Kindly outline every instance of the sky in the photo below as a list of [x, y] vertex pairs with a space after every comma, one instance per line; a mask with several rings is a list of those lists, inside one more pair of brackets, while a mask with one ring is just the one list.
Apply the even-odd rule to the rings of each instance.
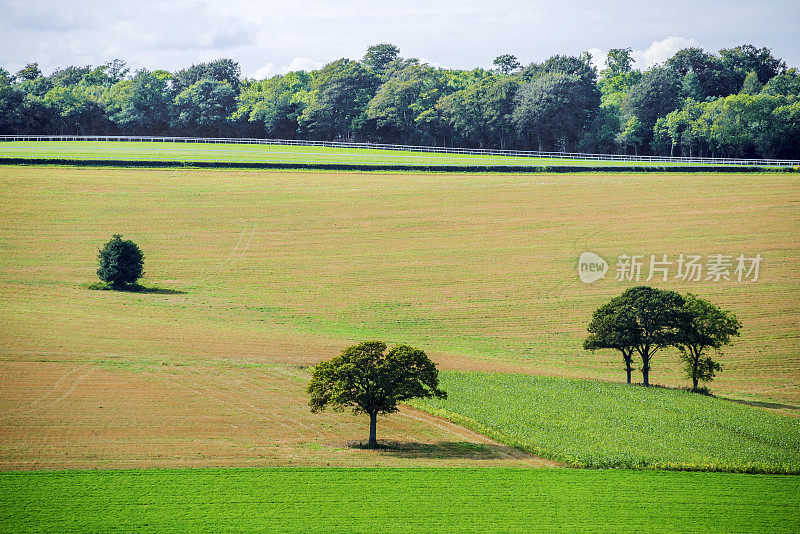
[[13, 73], [29, 62], [37, 62], [46, 74], [66, 65], [99, 65], [116, 58], [124, 59], [134, 71], [139, 68], [177, 70], [197, 63], [225, 57], [239, 61], [244, 76], [258, 79], [292, 70], [310, 70], [342, 57], [360, 59], [369, 45], [386, 42], [399, 46], [402, 57], [417, 57], [437, 67], [460, 68], [491, 67], [493, 58], [504, 53], [515, 54], [522, 64], [543, 60], [555, 54], [577, 54], [588, 49], [599, 65], [610, 48], [633, 48], [639, 69], [661, 62], [683, 47], [700, 46], [709, 52], [746, 43], [768, 47], [791, 66], [800, 66], [800, 0], [659, 0], [560, 1], [514, 0], [398, 0], [278, 1], [226, 0], [222, 2], [201, 2], [182, 0], [67, 0], [0, 0], [0, 65]]

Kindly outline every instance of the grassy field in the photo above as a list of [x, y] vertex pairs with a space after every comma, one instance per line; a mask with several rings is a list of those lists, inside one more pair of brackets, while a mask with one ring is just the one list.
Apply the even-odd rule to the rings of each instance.
[[647, 389], [621, 384], [514, 374], [447, 372], [441, 375], [442, 386], [448, 393], [448, 400], [424, 399], [414, 401], [413, 405], [442, 416], [540, 456], [578, 467], [621, 468], [647, 468], [681, 470], [706, 470], [800, 474], [800, 420], [724, 400], [693, 394], [685, 391], [656, 388]]
[[[379, 422], [379, 438], [411, 445], [411, 452], [367, 454], [346, 444], [366, 437], [366, 419], [344, 414], [307, 413], [307, 366], [336, 355], [347, 345], [371, 338], [423, 347], [443, 369], [516, 372], [622, 381], [625, 375], [618, 355], [580, 349], [592, 310], [636, 282], [599, 281], [587, 286], [576, 277], [577, 257], [588, 249], [610, 259], [622, 254], [760, 254], [764, 257], [758, 282], [649, 282], [659, 287], [693, 292], [737, 313], [743, 324], [742, 337], [720, 358], [726, 368], [711, 386], [715, 394], [797, 415], [800, 404], [800, 222], [798, 177], [789, 175], [540, 175], [419, 174], [2, 167], [0, 178], [0, 465], [5, 468], [238, 465], [530, 465], [531, 460], [454, 425], [408, 410]], [[146, 253], [144, 285], [158, 290], [140, 294], [86, 289], [95, 279], [97, 250], [116, 232], [136, 241]], [[670, 386], [687, 385], [675, 353], [658, 352], [650, 380]]]
[[797, 496], [800, 491], [800, 477], [706, 473], [683, 473], [615, 470], [609, 471], [493, 469], [396, 469], [368, 470], [306, 469], [164, 470], [85, 472], [0, 473], [0, 530], [32, 532], [324, 532], [329, 533], [348, 532], [595, 532], [796, 532], [800, 519]]
[[674, 166], [680, 164], [673, 162], [656, 164], [644, 159], [636, 162], [616, 161], [603, 161], [599, 158], [573, 159], [550, 157], [527, 157], [432, 153], [419, 151], [307, 146], [239, 144], [194, 142], [190, 143], [84, 141], [0, 141], [0, 158], [42, 158], [47, 159], [194, 162], [309, 164], [396, 165], [427, 166], [546, 166], [569, 165], [592, 166], [651, 166]]

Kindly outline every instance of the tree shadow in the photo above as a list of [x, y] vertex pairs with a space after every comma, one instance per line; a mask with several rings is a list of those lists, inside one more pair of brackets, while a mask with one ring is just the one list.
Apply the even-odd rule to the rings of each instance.
[[122, 291], [140, 293], [149, 294], [172, 295], [187, 294], [187, 291], [166, 288], [154, 287], [156, 286], [151, 287], [143, 286], [136, 284], [136, 285], [127, 287], [122, 289]]
[[370, 449], [365, 442], [347, 442], [350, 447], [377, 451], [390, 456], [413, 459], [458, 459], [489, 460], [515, 458], [519, 458], [527, 454], [513, 447], [497, 444], [488, 444], [460, 441], [445, 441], [433, 443], [406, 442], [387, 440], [380, 440], [377, 449]]
[[[652, 384], [648, 387], [655, 389], [665, 389], [677, 391], [684, 391], [696, 394], [745, 405], [761, 408], [779, 410], [800, 410], [800, 406], [773, 402], [759, 401], [752, 401], [732, 398], [716, 395], [711, 392], [705, 387], [695, 390], [689, 387], [672, 386], [668, 386], [657, 384]], [[631, 384], [637, 386], [642, 387], [642, 384]]]
[[95, 290], [103, 290], [135, 293], [148, 294], [171, 295], [176, 295], [187, 294], [186, 291], [164, 288], [153, 286], [148, 287], [140, 284], [130, 284], [120, 287], [112, 287], [111, 285], [101, 282], [97, 282], [85, 285], [88, 289]]
[[779, 403], [760, 401], [752, 401], [723, 397], [718, 397], [720, 398], [732, 402], [760, 408], [773, 409], [779, 410], [783, 409], [788, 410], [800, 410], [800, 406], [791, 405]]

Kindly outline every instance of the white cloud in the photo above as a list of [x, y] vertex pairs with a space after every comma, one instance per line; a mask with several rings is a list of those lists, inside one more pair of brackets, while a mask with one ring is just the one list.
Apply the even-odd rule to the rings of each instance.
[[[634, 67], [641, 70], [645, 70], [657, 64], [661, 64], [671, 57], [677, 52], [682, 49], [692, 47], [700, 47], [700, 43], [696, 40], [692, 38], [678, 37], [669, 37], [659, 41], [654, 41], [646, 50], [633, 50], [631, 54], [635, 62]], [[607, 56], [609, 50], [596, 48], [591, 48], [587, 51], [592, 55], [592, 64], [600, 70], [605, 69]]]
[[257, 80], [262, 80], [273, 76], [280, 73], [278, 71], [273, 63], [267, 63], [267, 64], [258, 69], [253, 73], [251, 77]]
[[608, 51], [597, 48], [590, 48], [587, 50], [591, 55], [591, 63], [599, 70], [605, 69], [606, 58]]
[[[515, 54], [522, 63], [540, 62], [555, 54], [577, 54], [590, 48], [598, 65], [605, 59], [604, 49], [632, 46], [640, 69], [663, 60], [679, 48], [696, 44], [694, 39], [672, 37], [653, 43], [656, 38], [685, 35], [694, 37], [713, 51], [747, 42], [769, 47], [791, 65], [800, 64], [796, 25], [800, 12], [798, 0], [727, 0], [722, 10], [717, 2], [682, 0], [655, 3], [630, 0], [575, 0], [562, 4], [537, 0], [440, 0], [434, 3], [427, 0], [360, 0], [280, 2], [276, 0], [228, 0], [219, 3], [206, 0], [145, 0], [109, 2], [105, 0], [0, 0], [4, 15], [0, 19], [0, 64], [12, 71], [30, 61], [38, 61], [45, 72], [72, 64], [101, 64], [118, 56], [137, 68], [177, 70], [198, 62], [228, 57], [240, 62], [244, 74], [265, 76], [296, 68], [314, 68], [320, 63], [344, 57], [359, 59], [370, 45], [387, 41], [400, 47], [402, 57], [426, 57], [430, 64], [466, 69], [491, 65], [492, 59], [502, 53]], [[315, 58], [316, 62], [291, 65], [297, 58]]]
[[632, 55], [636, 61], [636, 66], [641, 69], [645, 69], [664, 62], [681, 49], [700, 46], [699, 42], [693, 38], [677, 37], [668, 37], [667, 39], [653, 42], [645, 51], [634, 51]]
[[321, 68], [325, 63], [321, 61], [317, 61], [309, 58], [301, 57], [295, 57], [292, 61], [286, 68], [286, 72], [302, 70], [309, 71], [315, 70]]
[[310, 71], [318, 69], [326, 63], [321, 61], [317, 61], [310, 58], [300, 57], [295, 57], [288, 65], [284, 65], [277, 67], [272, 63], [268, 63], [254, 72], [251, 76], [257, 80], [262, 80], [273, 76], [301, 70]]
[[428, 59], [424, 57], [420, 57], [422, 58], [419, 58], [420, 63], [429, 65], [429, 66], [434, 68], [436, 69], [441, 68], [445, 68], [443, 65], [437, 62]]

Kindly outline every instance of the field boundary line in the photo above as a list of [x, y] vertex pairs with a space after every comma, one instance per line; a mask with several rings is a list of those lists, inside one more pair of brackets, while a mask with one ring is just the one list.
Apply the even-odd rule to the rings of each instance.
[[[426, 162], [428, 166], [445, 165], [471, 167], [476, 165], [489, 167], [518, 166], [526, 168], [552, 165], [557, 166], [604, 167], [617, 165], [626, 168], [639, 166], [656, 168], [673, 166], [692, 167], [727, 167], [800, 168], [800, 160], [790, 160], [751, 158], [649, 156], [571, 152], [481, 149], [449, 147], [353, 142], [247, 138], [215, 138], [136, 136], [28, 135], [0, 135], [0, 159], [12, 159], [24, 155], [25, 145], [14, 145], [10, 143], [28, 143], [41, 144], [37, 150], [54, 142], [133, 143], [171, 145], [177, 148], [157, 149], [151, 153], [139, 146], [113, 148], [132, 154], [132, 161], [141, 162], [140, 156], [149, 156], [166, 163], [166, 156], [178, 157], [174, 161], [183, 163], [192, 162], [191, 154], [184, 152], [180, 146], [191, 146], [195, 152], [199, 145], [213, 151], [200, 161], [219, 162], [240, 163], [253, 163], [256, 156], [277, 157], [279, 164], [298, 156], [321, 157], [333, 164], [360, 165], [363, 159], [363, 165], [389, 164], [404, 167]], [[228, 146], [297, 147], [338, 149], [356, 152], [318, 152], [314, 153], [276, 152], [269, 153], [245, 152]], [[86, 161], [97, 159], [80, 152], [64, 159], [72, 161]], [[107, 150], [107, 147], [90, 147], [81, 150]], [[431, 159], [444, 161], [435, 165]]]
[[302, 163], [246, 162], [209, 161], [205, 160], [191, 161], [104, 160], [100, 159], [94, 160], [5, 157], [0, 153], [0, 166], [42, 166], [65, 167], [106, 168], [165, 168], [247, 170], [295, 170], [318, 171], [381, 172], [467, 173], [501, 173], [505, 174], [570, 173], [664, 173], [682, 174], [694, 173], [800, 173], [800, 167], [788, 167], [726, 166], [722, 165], [710, 166], [594, 166], [572, 165], [497, 166], [475, 165], [409, 165], [387, 164]]

